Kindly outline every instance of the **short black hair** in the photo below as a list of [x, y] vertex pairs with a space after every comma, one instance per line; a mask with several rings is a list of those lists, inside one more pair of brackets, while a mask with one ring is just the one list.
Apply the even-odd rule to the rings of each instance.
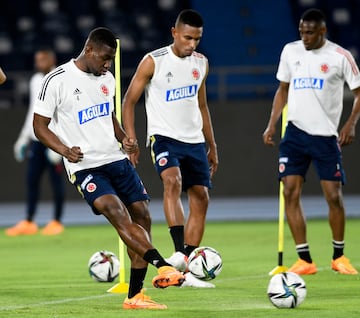
[[301, 19], [303, 21], [313, 21], [317, 23], [324, 23], [326, 22], [326, 18], [324, 14], [321, 10], [313, 8], [307, 10], [302, 14]]
[[96, 45], [106, 45], [114, 49], [118, 48], [117, 47], [117, 44], [116, 39], [114, 35], [108, 28], [103, 27], [99, 27], [94, 29], [90, 32], [88, 37], [88, 41], [93, 43]]
[[189, 9], [187, 9], [180, 12], [176, 20], [176, 25], [180, 23], [190, 25], [188, 26], [197, 27], [203, 27], [203, 20], [201, 16], [197, 11]]

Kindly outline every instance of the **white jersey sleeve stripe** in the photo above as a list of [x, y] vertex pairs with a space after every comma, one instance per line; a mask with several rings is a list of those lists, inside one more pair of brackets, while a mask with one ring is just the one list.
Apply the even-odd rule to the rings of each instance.
[[38, 99], [44, 101], [47, 88], [50, 81], [50, 80], [56, 76], [65, 72], [65, 70], [61, 68], [59, 68], [54, 71], [54, 72], [49, 74], [47, 78], [45, 79], [43, 83], [39, 94]]

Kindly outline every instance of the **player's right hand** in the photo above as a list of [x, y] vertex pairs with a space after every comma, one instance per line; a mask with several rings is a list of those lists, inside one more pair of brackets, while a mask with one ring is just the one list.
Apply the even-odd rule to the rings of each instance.
[[275, 146], [275, 141], [274, 143], [273, 137], [275, 133], [275, 128], [269, 127], [267, 127], [263, 134], [263, 141], [265, 145], [271, 146]]
[[81, 148], [77, 146], [73, 146], [72, 148], [67, 148], [67, 149], [64, 154], [64, 156], [68, 161], [72, 163], [76, 163], [82, 161], [84, 155], [81, 151]]

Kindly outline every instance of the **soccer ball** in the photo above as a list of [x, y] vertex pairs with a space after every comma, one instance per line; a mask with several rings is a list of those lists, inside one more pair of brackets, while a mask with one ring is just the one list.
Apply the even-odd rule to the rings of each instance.
[[222, 269], [222, 259], [219, 253], [214, 249], [210, 247], [198, 247], [189, 255], [188, 262], [188, 270], [197, 278], [204, 280], [211, 280], [218, 276]]
[[115, 254], [109, 251], [102, 250], [93, 254], [90, 258], [88, 264], [88, 268], [90, 276], [96, 281], [101, 282], [112, 282], [119, 274], [119, 267], [120, 263], [119, 260]]
[[304, 281], [298, 274], [290, 272], [285, 272], [274, 275], [271, 279], [268, 286], [267, 293], [269, 299], [274, 306], [278, 308], [294, 308], [301, 304], [304, 300], [307, 293], [306, 286]]

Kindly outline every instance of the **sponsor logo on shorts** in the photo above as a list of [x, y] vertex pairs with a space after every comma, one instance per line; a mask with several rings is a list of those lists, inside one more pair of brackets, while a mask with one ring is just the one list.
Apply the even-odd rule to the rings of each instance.
[[198, 86], [196, 85], [191, 85], [189, 86], [188, 86], [172, 89], [166, 91], [166, 101], [169, 102], [178, 100], [182, 99], [196, 96]]
[[81, 186], [81, 189], [84, 190], [86, 186], [93, 178], [93, 177], [90, 173], [83, 181], [80, 186]]
[[158, 161], [159, 166], [164, 166], [168, 163], [168, 159], [164, 157], [162, 158]]
[[284, 163], [280, 163], [279, 166], [279, 172], [282, 173], [285, 171], [286, 167]]
[[321, 90], [323, 89], [324, 79], [318, 78], [295, 78], [293, 81], [294, 90], [295, 89], [317, 89]]
[[88, 183], [86, 187], [87, 192], [91, 193], [95, 191], [97, 188], [96, 184], [94, 183]]
[[91, 106], [78, 112], [78, 117], [80, 125], [81, 125], [94, 119], [105, 116], [109, 116], [110, 114], [110, 106], [109, 101], [105, 103]]
[[168, 156], [169, 156], [169, 152], [168, 151], [164, 151], [166, 152], [163, 152], [157, 155], [156, 157], [156, 161], [157, 161], [162, 158]]
[[288, 161], [288, 157], [280, 157], [279, 159], [279, 163], [287, 163]]

